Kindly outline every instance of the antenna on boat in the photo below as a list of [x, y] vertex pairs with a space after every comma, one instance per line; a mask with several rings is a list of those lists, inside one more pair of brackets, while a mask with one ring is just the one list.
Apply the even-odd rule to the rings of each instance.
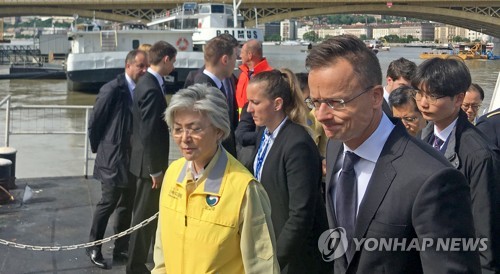
[[242, 1], [243, 0], [238, 0], [238, 3], [236, 3], [236, 0], [233, 0], [233, 24], [234, 28], [236, 28], [238, 27], [237, 23], [238, 25], [237, 18], [237, 11], [239, 6], [241, 5]]
[[254, 5], [255, 20], [255, 28], [258, 28], [258, 16], [257, 9]]

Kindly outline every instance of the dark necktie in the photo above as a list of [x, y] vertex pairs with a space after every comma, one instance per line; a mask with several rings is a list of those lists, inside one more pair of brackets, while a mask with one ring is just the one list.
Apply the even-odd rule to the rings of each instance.
[[227, 100], [228, 95], [227, 97], [227, 93], [223, 83], [221, 81], [221, 85], [220, 89], [225, 96]]
[[[341, 172], [339, 176], [336, 188], [335, 195], [336, 215], [339, 227], [343, 227], [346, 231], [348, 243], [349, 241], [350, 243], [354, 235], [355, 224], [356, 222], [357, 200], [357, 181], [354, 167], [355, 163], [359, 161], [360, 157], [354, 153], [347, 151], [345, 154], [344, 160]], [[348, 252], [346, 257], [351, 258], [352, 254]]]
[[[228, 105], [230, 117], [232, 117], [233, 112], [234, 114], [233, 101], [234, 97], [233, 99], [232, 87], [230, 81], [230, 79], [225, 79], [222, 83], [221, 81], [221, 86], [220, 90], [223, 92], [226, 97], [226, 100]], [[224, 86], [224, 81], [227, 84], [225, 85]]]
[[165, 95], [167, 91], [167, 81], [166, 83], [165, 78], [162, 85], [162, 91], [163, 95]]
[[434, 139], [433, 144], [432, 144], [435, 149], [439, 151], [441, 150], [441, 147], [444, 143], [444, 141], [438, 137], [439, 136], [434, 135]]

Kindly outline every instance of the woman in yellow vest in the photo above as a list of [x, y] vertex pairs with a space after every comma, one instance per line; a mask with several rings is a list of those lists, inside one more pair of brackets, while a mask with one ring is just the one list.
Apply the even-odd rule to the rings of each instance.
[[279, 273], [279, 267], [275, 254], [275, 238], [271, 218], [270, 201], [264, 189], [247, 170], [219, 144], [229, 135], [230, 129], [227, 104], [223, 94], [217, 89], [206, 85], [196, 84], [178, 92], [172, 97], [171, 102], [165, 113], [165, 119], [171, 131], [172, 136], [184, 157], [172, 163], [167, 170], [162, 186], [160, 198], [160, 211], [154, 251], [154, 260], [155, 266], [152, 273], [183, 273], [187, 274], [206, 273]]

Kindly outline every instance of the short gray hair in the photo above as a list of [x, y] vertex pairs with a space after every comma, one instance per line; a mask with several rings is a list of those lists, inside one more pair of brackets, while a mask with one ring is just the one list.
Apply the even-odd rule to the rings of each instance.
[[198, 111], [207, 116], [210, 120], [212, 125], [223, 132], [222, 140], [228, 138], [230, 131], [229, 112], [227, 103], [225, 97], [219, 89], [205, 84], [196, 84], [180, 90], [173, 95], [170, 103], [164, 114], [164, 119], [167, 123], [169, 127], [172, 127], [174, 123], [174, 116], [177, 111], [184, 110], [189, 110]]

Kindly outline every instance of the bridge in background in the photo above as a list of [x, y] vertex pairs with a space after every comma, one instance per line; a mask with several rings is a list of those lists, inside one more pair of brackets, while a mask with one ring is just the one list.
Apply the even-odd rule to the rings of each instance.
[[[259, 24], [306, 16], [337, 14], [375, 14], [411, 17], [454, 25], [478, 31], [495, 37], [500, 38], [500, 0], [472, 0], [468, 1], [446, 0], [400, 0], [396, 1], [368, 0], [355, 0], [349, 1], [343, 0], [244, 0], [239, 9], [246, 22], [246, 26], [254, 26], [257, 17]], [[0, 17], [23, 16], [33, 15], [42, 16], [70, 16], [77, 14], [82, 17], [101, 19], [120, 22], [135, 20], [141, 20], [145, 23], [149, 22], [154, 15], [176, 7], [186, 1], [171, 0], [35, 0], [0, 0]], [[204, 2], [199, 0], [191, 2]]]

